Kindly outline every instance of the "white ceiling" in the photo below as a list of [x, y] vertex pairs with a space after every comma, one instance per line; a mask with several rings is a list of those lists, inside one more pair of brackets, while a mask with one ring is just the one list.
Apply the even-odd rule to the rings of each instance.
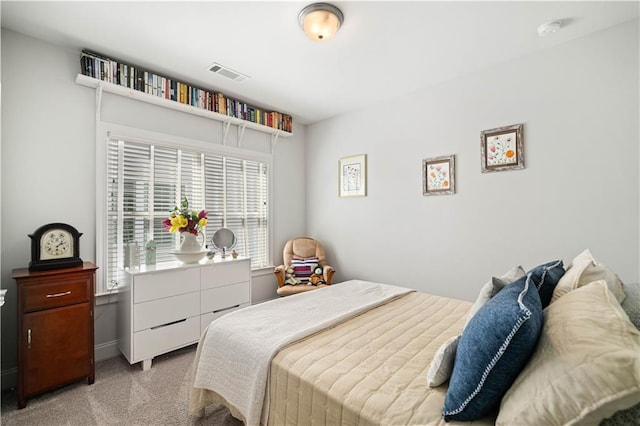
[[[255, 105], [291, 114], [298, 122], [308, 124], [366, 105], [432, 85], [637, 18], [640, 7], [638, 1], [618, 2], [532, 2], [336, 1], [332, 3], [341, 9], [345, 18], [343, 26], [333, 39], [320, 43], [309, 40], [298, 26], [297, 15], [309, 2], [288, 1], [100, 2], [17, 2], [2, 0], [0, 4], [3, 27], [76, 50], [86, 48], [198, 85], [217, 90]], [[251, 77], [248, 81], [237, 83], [207, 71], [214, 61]], [[539, 25], [550, 20], [562, 20], [564, 28], [558, 33], [542, 38], [535, 32]]]

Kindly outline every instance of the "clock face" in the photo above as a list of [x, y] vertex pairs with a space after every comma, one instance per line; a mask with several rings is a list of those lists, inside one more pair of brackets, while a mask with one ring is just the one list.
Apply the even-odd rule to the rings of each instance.
[[41, 245], [40, 256], [42, 260], [64, 258], [73, 256], [73, 239], [70, 233], [63, 229], [49, 229], [41, 238]]

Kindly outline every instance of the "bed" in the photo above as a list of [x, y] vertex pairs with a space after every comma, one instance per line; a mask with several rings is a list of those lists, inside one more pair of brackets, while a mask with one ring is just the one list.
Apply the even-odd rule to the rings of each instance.
[[[356, 280], [269, 302], [231, 313], [213, 322], [201, 338], [194, 363], [190, 413], [197, 413], [210, 404], [221, 403], [248, 425], [356, 424], [363, 425], [423, 425], [596, 424], [620, 411], [623, 425], [639, 413], [627, 410], [640, 402], [640, 332], [630, 321], [628, 310], [640, 310], [637, 286], [625, 286], [625, 290], [634, 290], [636, 299], [628, 298], [626, 311], [621, 306], [613, 284], [581, 267], [577, 256], [565, 271], [561, 262], [550, 262], [527, 271], [514, 269], [487, 283], [475, 303], [418, 292], [405, 288]], [[540, 310], [539, 334], [534, 340], [529, 353], [498, 399], [501, 404], [469, 421], [442, 414], [452, 398], [449, 388], [477, 380], [464, 375], [460, 353], [467, 349], [461, 336], [469, 331], [495, 300], [508, 293], [505, 289], [516, 293], [516, 304], [522, 302], [525, 291], [547, 301], [548, 309]], [[441, 361], [443, 350], [456, 338], [458, 353], [448, 357], [453, 366], [445, 382], [438, 386], [427, 386], [427, 378], [437, 358]], [[575, 289], [552, 303], [553, 290], [563, 277]], [[494, 372], [502, 364], [516, 365], [502, 346], [502, 359], [494, 363]], [[291, 329], [285, 338], [271, 339], [278, 329]], [[561, 335], [558, 343], [558, 333], [587, 333], [572, 340]], [[481, 362], [473, 352], [470, 357], [472, 370]], [[488, 338], [470, 342], [474, 350]], [[260, 329], [253, 344], [249, 334], [255, 329]], [[262, 362], [253, 358], [252, 352], [261, 352]], [[490, 388], [486, 381], [482, 383], [481, 394]], [[347, 299], [365, 299], [362, 305]], [[497, 284], [503, 287], [498, 291], [490, 290]], [[324, 316], [337, 311], [328, 321]], [[480, 400], [482, 396], [476, 393], [472, 399]]]

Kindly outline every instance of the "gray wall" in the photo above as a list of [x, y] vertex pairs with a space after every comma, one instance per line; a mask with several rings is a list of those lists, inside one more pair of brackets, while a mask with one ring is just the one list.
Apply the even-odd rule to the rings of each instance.
[[[307, 126], [307, 230], [326, 243], [327, 255], [337, 270], [336, 280], [359, 278], [401, 285], [432, 293], [473, 301], [479, 288], [491, 277], [521, 263], [526, 269], [553, 259], [569, 260], [588, 247], [597, 258], [617, 272], [623, 281], [638, 282], [639, 236], [639, 118], [638, 20], [442, 84], [396, 99], [382, 99], [376, 105]], [[480, 170], [480, 131], [488, 129], [524, 122], [525, 170], [482, 174]], [[422, 196], [422, 158], [456, 154], [456, 194], [449, 196]], [[368, 155], [368, 197], [339, 199], [337, 193], [337, 159], [358, 154]]]
[[[288, 238], [307, 234], [324, 242], [328, 258], [337, 269], [336, 281], [357, 278], [404, 285], [424, 291], [472, 300], [485, 280], [519, 263], [528, 268], [555, 258], [568, 260], [586, 247], [627, 281], [638, 281], [640, 190], [639, 186], [638, 21], [633, 22], [397, 99], [385, 99], [374, 106], [346, 114], [307, 127], [296, 125], [293, 138], [280, 139], [274, 155], [274, 261], [279, 264], [281, 247]], [[95, 261], [95, 124], [94, 91], [73, 83], [79, 68], [78, 54], [4, 29], [2, 33], [2, 107], [1, 286], [10, 290], [2, 314], [2, 387], [10, 386], [16, 363], [16, 293], [10, 270], [27, 265], [30, 256], [28, 234], [44, 223], [59, 221], [72, 223], [82, 231], [81, 258]], [[126, 125], [218, 143], [222, 132], [218, 123], [105, 94], [104, 119]], [[526, 170], [480, 174], [480, 130], [524, 122]], [[456, 153], [456, 195], [436, 197], [422, 197], [422, 158]], [[368, 197], [341, 200], [337, 195], [337, 159], [361, 153], [368, 154]], [[115, 305], [103, 297], [96, 309], [96, 355], [112, 353], [115, 339]], [[269, 271], [253, 277], [253, 301], [273, 298], [275, 284]], [[247, 131], [245, 147], [263, 150], [266, 135]]]
[[[2, 163], [1, 168], [2, 196], [1, 287], [9, 290], [2, 312], [2, 384], [4, 388], [14, 384], [17, 361], [16, 344], [16, 286], [11, 277], [12, 269], [27, 266], [30, 259], [30, 241], [27, 235], [43, 224], [58, 221], [72, 224], [82, 232], [80, 254], [83, 260], [95, 261], [95, 131], [95, 90], [74, 83], [79, 70], [79, 52], [65, 49], [2, 29]], [[274, 262], [281, 263], [282, 247], [288, 238], [306, 233], [304, 186], [305, 126], [296, 124], [292, 138], [279, 138], [273, 157], [274, 191], [273, 240]], [[132, 127], [166, 133], [217, 144], [222, 141], [222, 127], [219, 122], [174, 111], [105, 93], [102, 111], [102, 120]], [[116, 354], [116, 296], [98, 298], [95, 316], [96, 359]], [[275, 297], [277, 285], [271, 270], [256, 272], [253, 281], [252, 297], [255, 302]], [[247, 129], [241, 147], [256, 151], [269, 152], [269, 135]], [[228, 143], [233, 147], [237, 140], [236, 129], [232, 125]], [[289, 197], [291, 191], [298, 195]]]

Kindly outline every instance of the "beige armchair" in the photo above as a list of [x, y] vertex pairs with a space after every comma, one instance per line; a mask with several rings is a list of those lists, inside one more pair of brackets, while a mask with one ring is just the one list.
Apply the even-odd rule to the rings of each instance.
[[[330, 285], [335, 271], [333, 267], [326, 265], [324, 249], [320, 243], [312, 238], [303, 237], [290, 240], [285, 244], [283, 251], [283, 260], [284, 264], [276, 267], [274, 273], [278, 282], [278, 295], [283, 296], [312, 290]], [[305, 260], [317, 258], [317, 263], [322, 269], [322, 277], [323, 283], [317, 285], [307, 284], [306, 282], [294, 283], [298, 280], [287, 277], [287, 270], [292, 264], [292, 260], [297, 259]]]

